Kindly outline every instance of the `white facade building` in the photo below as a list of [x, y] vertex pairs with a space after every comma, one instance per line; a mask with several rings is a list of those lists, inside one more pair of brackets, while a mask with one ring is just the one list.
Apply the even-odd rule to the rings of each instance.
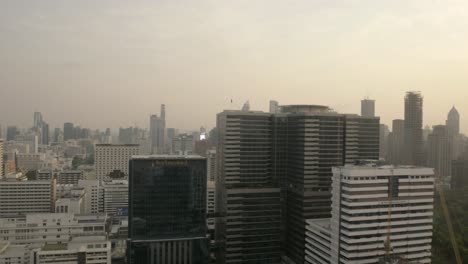
[[414, 167], [397, 167], [389, 166], [379, 167], [368, 165], [364, 166], [349, 166], [333, 168], [332, 201], [332, 219], [307, 220], [306, 243], [306, 264], [313, 264], [377, 264], [381, 258], [386, 257], [387, 236], [390, 240], [390, 255], [418, 263], [430, 263], [433, 225], [434, 189], [434, 169]]
[[54, 212], [54, 204], [56, 196], [56, 186], [55, 181], [29, 181], [5, 180], [0, 180], [0, 216], [20, 214], [31, 213], [47, 213]]
[[104, 212], [110, 215], [115, 215], [117, 211], [121, 208], [128, 208], [128, 196], [129, 192], [128, 185], [128, 180], [114, 180], [112, 181], [106, 181], [102, 183], [103, 200], [104, 208]]
[[139, 154], [139, 145], [135, 144], [95, 144], [95, 159], [96, 175], [98, 180], [110, 179], [109, 174], [115, 171], [119, 171], [123, 173], [125, 178], [128, 178], [129, 166], [129, 161], [131, 156]]
[[75, 237], [69, 243], [54, 245], [46, 245], [40, 249], [36, 249], [32, 254], [32, 263], [37, 264], [48, 264], [81, 263], [104, 264], [111, 264], [111, 243], [107, 240], [105, 236], [91, 236], [89, 237]]
[[100, 190], [99, 181], [97, 180], [80, 180], [78, 183], [78, 187], [81, 187], [85, 189], [84, 208], [84, 213], [87, 214], [95, 214], [101, 212], [100, 207]]
[[108, 220], [106, 214], [82, 215], [76, 215], [65, 213], [48, 213], [44, 214], [30, 214], [5, 217], [0, 217], [0, 242], [8, 242], [14, 245], [27, 245], [31, 248], [36, 248], [41, 247], [46, 244], [54, 244], [67, 243], [72, 238], [78, 236], [85, 236], [106, 235], [106, 228]]

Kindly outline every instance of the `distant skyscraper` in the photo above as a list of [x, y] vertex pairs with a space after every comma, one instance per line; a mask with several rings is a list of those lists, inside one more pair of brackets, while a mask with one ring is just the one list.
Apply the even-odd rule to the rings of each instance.
[[446, 123], [448, 133], [452, 136], [456, 136], [456, 135], [460, 134], [460, 117], [459, 113], [455, 107], [453, 107], [450, 111], [448, 115], [448, 117]]
[[[431, 263], [431, 247], [433, 227], [434, 201], [434, 174], [432, 169], [426, 168], [388, 167], [377, 167], [373, 166], [349, 166], [333, 168], [332, 209], [331, 219], [320, 219], [307, 221], [306, 261], [301, 263], [309, 264], [324, 263], [338, 264], [355, 263]], [[406, 261], [399, 262], [387, 262], [379, 261], [386, 255], [385, 248], [388, 237], [391, 256], [402, 258]]]
[[129, 195], [129, 217], [128, 264], [202, 264], [209, 263], [209, 249], [207, 235], [206, 213], [207, 207], [206, 201], [207, 197], [206, 160], [199, 156], [134, 156], [130, 162]]
[[269, 106], [269, 113], [275, 114], [273, 113], [279, 113], [280, 109], [279, 103], [277, 101], [271, 100], [270, 99]]
[[55, 128], [54, 131], [53, 139], [55, 143], [58, 143], [59, 142], [60, 132], [61, 134], [61, 129], [59, 128]]
[[42, 114], [39, 112], [34, 112], [34, 122], [33, 127], [37, 128], [41, 128], [42, 127], [43, 119]]
[[423, 138], [423, 98], [420, 92], [407, 92], [405, 99], [405, 134], [404, 138], [405, 142], [405, 159], [404, 161], [405, 165], [424, 165]]
[[139, 145], [133, 144], [95, 144], [95, 160], [96, 176], [98, 180], [103, 180], [113, 178], [119, 178], [119, 176], [123, 176], [122, 178], [127, 178], [129, 174], [129, 170], [128, 166], [130, 158], [134, 155], [139, 155]]
[[365, 99], [363, 100], [361, 100], [361, 116], [366, 117], [375, 117], [375, 100]]
[[135, 144], [134, 130], [133, 127], [128, 127], [130, 128], [120, 128], [119, 131], [119, 143], [122, 144]]
[[363, 159], [379, 159], [379, 118], [367, 118], [354, 115], [346, 115], [335, 113], [325, 106], [303, 105], [281, 106], [281, 113], [275, 114], [261, 112], [225, 111], [217, 115], [217, 126], [219, 133], [219, 141], [217, 151], [216, 212], [226, 216], [216, 218], [216, 237], [218, 241], [225, 241], [225, 248], [220, 250], [217, 261], [222, 264], [227, 263], [280, 263], [282, 250], [296, 263], [304, 263], [306, 224], [306, 219], [329, 217], [331, 209], [330, 191], [331, 187], [331, 168]]
[[15, 140], [16, 136], [19, 135], [19, 131], [17, 127], [15, 126], [8, 126], [7, 129], [7, 135], [6, 140], [9, 141]]
[[392, 131], [389, 135], [389, 141], [388, 145], [389, 149], [388, 154], [389, 152], [388, 160], [391, 164], [398, 165], [399, 165], [403, 164], [404, 158], [404, 120], [398, 119], [392, 121]]
[[193, 137], [192, 135], [184, 134], [180, 134], [173, 139], [172, 154], [181, 155], [189, 155], [194, 153], [194, 142]]
[[429, 135], [428, 142], [428, 154], [427, 165], [435, 169], [436, 175], [443, 177], [447, 177], [451, 175], [451, 170], [452, 154], [450, 142], [450, 138], [448, 132], [447, 127], [443, 125], [438, 125], [433, 127], [433, 132]]
[[75, 131], [73, 123], [64, 123], [64, 130], [63, 128], [64, 134], [64, 140], [66, 141], [71, 139], [75, 139]]
[[387, 158], [388, 150], [388, 146], [389, 130], [388, 126], [384, 124], [380, 124], [380, 134], [379, 153], [380, 151], [379, 157], [385, 159], [385, 161], [388, 157]]
[[49, 145], [49, 124], [44, 122], [42, 124], [41, 134], [42, 138], [42, 144], [45, 145]]
[[161, 106], [161, 115], [159, 119], [157, 115], [151, 115], [150, 120], [150, 128], [151, 148], [153, 153], [156, 154], [163, 154], [165, 151], [165, 138], [166, 122], [165, 118], [166, 114], [165, 110], [165, 106], [163, 103]]

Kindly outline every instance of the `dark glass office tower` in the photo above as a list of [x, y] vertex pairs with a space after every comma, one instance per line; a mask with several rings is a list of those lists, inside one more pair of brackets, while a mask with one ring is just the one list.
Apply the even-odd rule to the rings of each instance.
[[281, 105], [281, 111], [275, 114], [253, 111], [225, 111], [217, 115], [217, 126], [219, 133], [217, 156], [217, 167], [218, 171], [216, 211], [220, 217], [216, 218], [216, 241], [221, 246], [217, 256], [217, 263], [222, 264], [232, 263], [257, 264], [277, 264], [282, 262], [282, 257], [290, 263], [304, 263], [306, 231], [306, 220], [331, 217], [331, 189], [332, 167], [352, 163], [358, 160], [368, 159], [377, 160], [379, 156], [379, 118], [340, 114], [325, 106], [309, 105]]
[[199, 156], [134, 156], [130, 161], [129, 194], [129, 250], [128, 255], [129, 263], [140, 264], [154, 264], [158, 263], [173, 264], [200, 264], [208, 262], [209, 252], [206, 225], [206, 159]]

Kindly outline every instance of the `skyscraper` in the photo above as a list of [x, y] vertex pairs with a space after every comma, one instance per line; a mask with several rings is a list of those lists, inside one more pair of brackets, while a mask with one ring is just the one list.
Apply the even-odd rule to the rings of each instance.
[[366, 99], [362, 99], [364, 100], [361, 100], [361, 116], [366, 117], [375, 117], [375, 100]]
[[460, 117], [459, 113], [455, 107], [453, 107], [450, 111], [448, 115], [448, 117], [446, 123], [448, 133], [452, 136], [456, 136], [460, 134]]
[[405, 150], [405, 158], [404, 163], [407, 165], [424, 165], [423, 138], [423, 98], [420, 92], [407, 92], [405, 99], [405, 122], [404, 120], [405, 131], [404, 140], [406, 149]]
[[452, 154], [449, 133], [447, 127], [443, 125], [438, 125], [433, 127], [433, 132], [429, 135], [428, 140], [428, 154], [427, 165], [435, 169], [436, 176], [446, 177], [451, 175]]
[[40, 112], [34, 112], [34, 122], [33, 127], [40, 128], [42, 127], [43, 120], [42, 115]]
[[206, 159], [199, 156], [134, 156], [130, 162], [129, 199], [129, 220], [128, 263], [133, 264], [203, 264], [208, 263], [209, 251], [206, 223]]
[[[281, 106], [281, 113], [275, 114], [261, 112], [227, 111], [218, 114], [217, 125], [219, 132], [219, 142], [217, 152], [218, 179], [217, 184], [216, 207], [217, 213], [226, 216], [217, 218], [216, 234], [217, 240], [225, 241], [225, 249], [219, 253], [219, 263], [252, 263], [278, 263], [283, 249], [295, 263], [304, 263], [305, 241], [305, 228], [307, 219], [329, 217], [331, 209], [330, 195], [332, 167], [354, 162], [361, 159], [379, 159], [379, 118], [370, 118], [335, 113], [325, 106], [303, 105]], [[238, 228], [243, 229], [242, 233], [238, 233]]]
[[42, 124], [41, 132], [42, 140], [41, 140], [43, 145], [49, 145], [49, 124], [44, 122]]
[[161, 105], [161, 109], [160, 118], [156, 115], [151, 115], [150, 118], [150, 131], [151, 145], [151, 149], [153, 154], [161, 154], [165, 153], [165, 137], [166, 123], [165, 116], [166, 118], [165, 105], [163, 104]]
[[64, 140], [66, 141], [71, 139], [75, 139], [75, 131], [73, 123], [64, 123], [64, 130], [63, 128], [64, 134]]
[[388, 143], [389, 151], [388, 150], [389, 155], [387, 159], [389, 162], [395, 165], [399, 165], [403, 164], [404, 158], [404, 120], [398, 119], [392, 121], [392, 131], [389, 135]]
[[379, 157], [383, 159], [387, 159], [388, 157], [388, 146], [389, 136], [390, 132], [388, 126], [384, 124], [380, 124], [380, 134], [379, 153], [380, 151]]

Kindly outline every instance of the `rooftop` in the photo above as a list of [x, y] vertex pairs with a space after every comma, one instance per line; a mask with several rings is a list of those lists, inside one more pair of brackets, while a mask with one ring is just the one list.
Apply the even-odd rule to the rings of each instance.
[[63, 250], [67, 250], [68, 248], [67, 244], [45, 244], [47, 245], [43, 246], [42, 250], [47, 251], [54, 251]]
[[203, 157], [198, 155], [135, 155], [130, 158], [133, 160], [202, 160], [207, 159]]

